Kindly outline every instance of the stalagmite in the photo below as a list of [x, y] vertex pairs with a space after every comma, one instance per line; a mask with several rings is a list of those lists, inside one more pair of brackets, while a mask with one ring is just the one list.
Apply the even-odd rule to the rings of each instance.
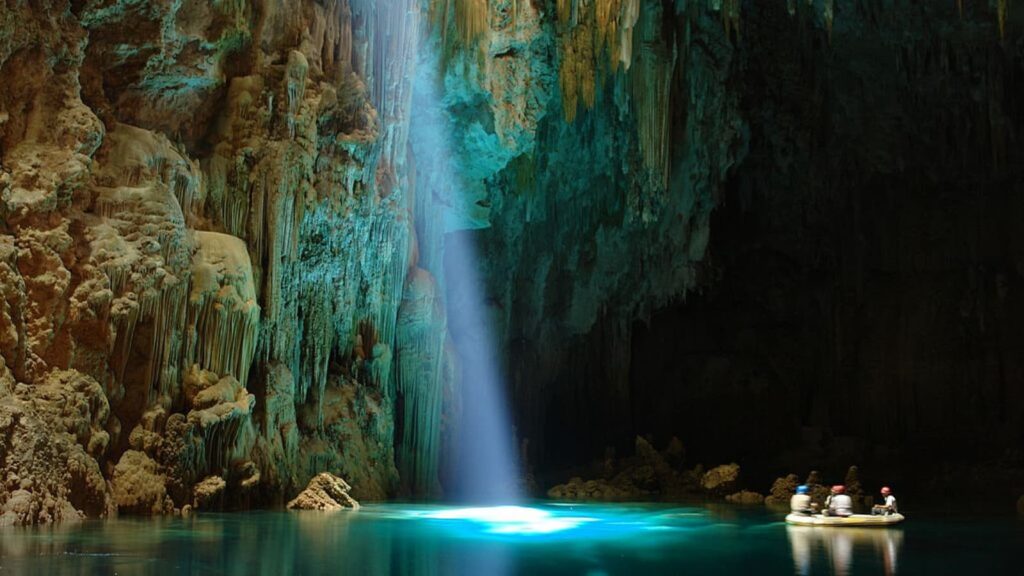
[[405, 482], [416, 495], [435, 496], [439, 493], [438, 465], [440, 456], [441, 413], [443, 390], [441, 375], [446, 334], [445, 320], [434, 280], [426, 270], [416, 269], [410, 272], [398, 318], [397, 348], [398, 364], [396, 380], [398, 392], [404, 400], [404, 431], [398, 456], [399, 467]]
[[293, 50], [289, 53], [285, 77], [286, 81], [285, 91], [287, 98], [287, 119], [289, 131], [289, 137], [294, 138], [295, 134], [295, 118], [304, 99], [309, 66], [307, 59], [301, 52]]
[[218, 233], [197, 231], [193, 234], [196, 250], [193, 261], [188, 310], [185, 365], [197, 364], [204, 369], [220, 374], [234, 376], [239, 382], [246, 383], [256, 349], [260, 314], [249, 256], [245, 243], [240, 238]]
[[229, 465], [246, 457], [254, 439], [251, 417], [256, 399], [232, 376], [221, 377], [215, 373], [199, 369], [193, 366], [186, 375], [183, 391], [191, 409], [187, 415], [189, 433], [184, 436], [180, 456], [185, 469], [197, 479], [208, 474], [220, 475], [226, 472]]

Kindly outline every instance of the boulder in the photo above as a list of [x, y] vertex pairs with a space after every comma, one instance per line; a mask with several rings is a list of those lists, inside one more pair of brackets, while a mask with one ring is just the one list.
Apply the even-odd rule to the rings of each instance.
[[351, 487], [342, 479], [324, 471], [312, 479], [305, 490], [286, 505], [289, 510], [308, 510], [329, 511], [347, 509], [358, 509], [360, 504], [349, 495]]
[[778, 478], [774, 481], [769, 493], [764, 502], [770, 506], [788, 506], [791, 497], [795, 494], [796, 488], [799, 484], [799, 477], [795, 474], [790, 474], [785, 477]]
[[740, 491], [726, 496], [727, 501], [734, 504], [747, 505], [760, 505], [764, 503], [765, 497], [758, 493], [746, 490]]
[[218, 508], [226, 486], [225, 480], [219, 476], [209, 476], [196, 485], [193, 489], [193, 508], [196, 510], [208, 510]]
[[701, 488], [709, 493], [723, 496], [732, 493], [738, 484], [740, 472], [740, 467], [736, 462], [715, 467], [707, 471], [701, 478]]
[[157, 463], [144, 453], [133, 450], [129, 450], [124, 453], [115, 467], [111, 484], [113, 497], [120, 511], [136, 515], [158, 515], [170, 513], [173, 509], [173, 504], [167, 494], [165, 477], [161, 472]]

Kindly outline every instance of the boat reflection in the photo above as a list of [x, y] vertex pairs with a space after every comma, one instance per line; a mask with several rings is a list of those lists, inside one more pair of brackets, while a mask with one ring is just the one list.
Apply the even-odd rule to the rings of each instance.
[[859, 572], [895, 575], [898, 570], [898, 556], [902, 547], [903, 530], [888, 528], [829, 528], [789, 525], [787, 529], [796, 573], [802, 575], [830, 572], [839, 576], [849, 575], [854, 567], [854, 558], [867, 565], [856, 566]]

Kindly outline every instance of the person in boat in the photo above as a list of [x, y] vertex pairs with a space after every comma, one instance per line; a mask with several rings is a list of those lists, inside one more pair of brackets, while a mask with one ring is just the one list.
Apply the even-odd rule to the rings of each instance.
[[796, 487], [796, 492], [791, 498], [791, 512], [796, 514], [807, 515], [812, 515], [815, 511], [809, 491], [808, 485], [800, 485]]
[[872, 515], [888, 515], [898, 513], [896, 499], [888, 485], [881, 488], [880, 492], [883, 499], [883, 503], [872, 507]]
[[829, 516], [847, 517], [853, 515], [853, 506], [852, 499], [849, 495], [845, 494], [845, 487], [842, 485], [836, 485], [832, 487], [830, 495], [826, 500], [826, 505], [827, 511]]

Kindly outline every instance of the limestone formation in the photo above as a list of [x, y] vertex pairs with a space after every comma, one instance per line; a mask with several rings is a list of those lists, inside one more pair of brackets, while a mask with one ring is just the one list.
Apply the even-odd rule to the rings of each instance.
[[113, 498], [119, 510], [129, 514], [148, 515], [157, 515], [169, 513], [173, 510], [173, 503], [168, 496], [165, 476], [161, 474], [158, 463], [142, 452], [130, 450], [123, 454], [114, 469], [111, 481]]
[[768, 495], [765, 499], [765, 504], [771, 506], [788, 507], [791, 497], [795, 494], [797, 486], [800, 484], [799, 477], [795, 474], [790, 474], [785, 477], [777, 478], [773, 483]]
[[765, 496], [759, 493], [747, 490], [744, 490], [725, 496], [726, 501], [735, 504], [750, 506], [755, 505], [762, 505], [765, 501]]
[[[163, 513], [193, 502], [195, 484], [210, 476], [225, 480], [224, 500], [278, 494], [306, 482], [328, 453], [346, 469], [358, 469], [367, 493], [381, 498], [397, 489], [392, 452], [393, 396], [389, 354], [405, 280], [408, 237], [404, 163], [408, 82], [417, 27], [411, 0], [241, 3], [77, 3], [49, 0], [9, 5], [0, 16], [0, 213], [0, 397], [10, 435], [4, 436], [4, 453], [31, 440], [32, 427], [58, 429], [35, 468], [11, 455], [4, 458], [8, 478], [0, 495], [5, 522], [33, 523], [107, 514], [112, 502], [124, 512]], [[382, 334], [371, 371], [353, 372], [336, 360], [351, 354], [362, 323]], [[325, 417], [328, 380], [361, 398], [352, 407]], [[48, 472], [43, 463], [76, 471], [65, 479]], [[70, 385], [87, 400], [66, 399]], [[331, 428], [344, 418], [345, 432]]]
[[219, 476], [209, 476], [197, 484], [193, 488], [194, 497], [191, 510], [201, 510], [216, 509], [223, 497], [223, 493], [227, 485], [224, 479]]
[[[749, 435], [729, 432], [779, 413], [790, 433], [812, 425], [785, 406], [825, 403], [837, 414], [879, 410], [868, 398], [763, 379], [791, 356], [782, 352], [738, 375], [736, 392], [720, 384], [741, 361], [715, 356], [678, 378], [648, 378], [648, 370], [663, 370], [654, 313], [686, 303], [691, 291], [724, 280], [711, 251], [712, 212], [726, 205], [744, 225], [764, 203], [771, 255], [803, 263], [794, 276], [824, 267], [839, 280], [844, 331], [868, 301], [862, 271], [888, 244], [845, 243], [833, 252], [788, 236], [791, 214], [833, 235], [818, 219], [819, 195], [840, 199], [830, 208], [873, 223], [858, 194], [822, 190], [857, 173], [885, 176], [903, 171], [890, 107], [925, 100], [960, 120], [926, 132], [934, 142], [968, 134], [941, 162], [984, 167], [1003, 190], [1011, 179], [1017, 101], [1013, 99], [1013, 13], [1002, 0], [971, 23], [951, 26], [930, 7], [872, 7], [845, 13], [832, 3], [580, 1], [439, 0], [91, 1], [7, 1], [0, 10], [0, 388], [0, 523], [45, 523], [115, 512], [151, 514], [202, 506], [246, 506], [279, 502], [324, 469], [345, 475], [359, 499], [438, 495], [468, 388], [458, 342], [481, 335], [448, 313], [464, 307], [486, 322], [516, 415], [515, 443], [531, 442], [530, 465], [539, 472], [560, 461], [586, 462], [613, 445], [627, 450], [639, 424], [626, 406], [653, 406], [660, 438], [695, 420], [736, 446], [749, 446]], [[561, 492], [564, 497], [683, 494], [703, 488], [720, 497], [736, 491], [734, 469], [687, 469], [681, 444], [660, 453], [638, 439], [633, 456], [604, 463]], [[948, 272], [970, 286], [934, 309], [961, 309], [981, 350], [989, 350], [992, 321], [1011, 343], [1014, 264], [993, 276], [990, 265], [1011, 257], [967, 243], [953, 246], [972, 267]], [[893, 40], [885, 85], [853, 79], [873, 95], [862, 99], [832, 74], [870, 21]], [[946, 413], [964, 402], [1014, 406], [1015, 390], [953, 386], [967, 395], [931, 412], [906, 405], [878, 417], [881, 436], [921, 426], [920, 434], [943, 430]], [[826, 318], [818, 332], [836, 334], [832, 302], [801, 294], [814, 313], [778, 314], [774, 306], [789, 290], [764, 272], [730, 279], [737, 292], [750, 289], [776, 327], [802, 316]], [[746, 346], [720, 345], [707, 318], [681, 322], [663, 320], [689, 337], [668, 339], [712, 355]], [[471, 243], [480, 286], [465, 291], [448, 273], [457, 240]], [[913, 9], [936, 23], [936, 42], [894, 32], [900, 16]], [[797, 127], [850, 109], [865, 123], [835, 121], [827, 143]], [[912, 170], [974, 198], [956, 173]], [[923, 95], [912, 87], [939, 85], [931, 71], [962, 69], [958, 81]], [[845, 367], [868, 348], [815, 353]], [[865, 382], [887, 373], [935, 375], [917, 366], [865, 371]], [[1016, 370], [987, 357], [970, 371]], [[900, 246], [932, 239], [911, 225]], [[933, 265], [901, 252], [898, 260], [929, 271]], [[758, 167], [753, 176], [734, 177], [745, 159]], [[884, 339], [844, 333], [843, 345]], [[882, 323], [877, 334], [907, 334]], [[984, 209], [1013, 214], [994, 201]]]
[[738, 484], [740, 473], [740, 467], [736, 462], [715, 467], [705, 472], [700, 481], [701, 488], [709, 493], [723, 496], [731, 493]]
[[656, 451], [648, 440], [642, 437], [635, 437], [635, 455], [617, 462], [611, 455], [600, 463], [595, 463], [592, 469], [600, 469], [603, 477], [586, 480], [580, 477], [573, 477], [566, 483], [553, 486], [547, 492], [548, 497], [559, 500], [623, 501], [628, 500], [670, 499], [690, 496], [699, 491], [700, 469], [682, 470], [682, 443], [674, 437], [663, 452]]
[[360, 504], [349, 495], [351, 488], [344, 480], [327, 472], [323, 472], [313, 478], [305, 490], [287, 504], [287, 508], [291, 510], [301, 510], [332, 511], [346, 509], [358, 509]]

